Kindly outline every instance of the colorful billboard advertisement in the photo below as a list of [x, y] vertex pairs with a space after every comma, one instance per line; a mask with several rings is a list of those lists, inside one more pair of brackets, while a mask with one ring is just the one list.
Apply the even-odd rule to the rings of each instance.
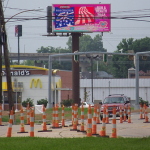
[[111, 31], [111, 18], [110, 20], [111, 14], [111, 5], [109, 4], [53, 4], [52, 7], [52, 14], [53, 18], [52, 27], [53, 32], [96, 32], [107, 32]]

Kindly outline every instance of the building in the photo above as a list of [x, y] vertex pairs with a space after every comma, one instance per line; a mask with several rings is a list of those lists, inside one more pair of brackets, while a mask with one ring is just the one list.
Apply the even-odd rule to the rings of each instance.
[[[21, 103], [28, 98], [34, 99], [33, 100], [34, 104], [37, 104], [37, 101], [41, 99], [48, 99], [49, 90], [49, 70], [45, 68], [32, 66], [18, 65], [12, 65], [10, 66], [11, 70], [12, 81], [13, 93], [13, 98], [15, 109], [20, 109]], [[135, 101], [135, 97], [136, 93], [135, 89], [136, 84], [135, 83], [135, 78], [125, 79], [114, 79], [110, 77], [113, 77], [108, 75], [107, 78], [101, 77], [90, 79], [90, 77], [82, 79], [84, 78], [81, 77], [80, 82], [80, 97], [82, 101], [92, 101], [92, 96], [91, 92], [93, 87], [93, 100], [102, 100], [107, 96], [110, 94], [124, 94], [129, 97], [130, 97], [132, 101]], [[55, 69], [56, 70], [52, 70], [51, 83], [52, 95], [53, 95], [52, 99], [50, 103], [51, 107], [53, 102], [60, 104], [62, 100], [71, 99], [72, 99], [72, 71], [61, 70]], [[150, 102], [150, 78], [140, 78], [139, 81], [139, 96], [146, 100]], [[9, 109], [7, 86], [6, 75], [5, 70], [5, 66], [3, 66], [2, 86], [3, 94], [3, 106], [5, 110]], [[99, 75], [101, 74], [99, 71]], [[92, 88], [92, 84], [93, 82], [93, 86]], [[85, 93], [87, 93], [86, 97]], [[103, 72], [102, 75], [104, 75]]]
[[[11, 70], [12, 81], [13, 93], [13, 99], [15, 107], [15, 109], [20, 109], [21, 102], [29, 98], [33, 99], [34, 104], [37, 104], [37, 101], [41, 99], [48, 99], [48, 69], [40, 67], [31, 66], [19, 65], [12, 65], [10, 66]], [[53, 94], [53, 101], [60, 104], [61, 100], [64, 99], [68, 99], [72, 98], [72, 82], [71, 78], [72, 76], [72, 72], [70, 71], [65, 71], [53, 70], [52, 75], [52, 84], [51, 86]], [[8, 110], [9, 109], [8, 104], [8, 99], [7, 84], [6, 77], [5, 66], [1, 67], [3, 68], [2, 75], [3, 73], [2, 80], [3, 104], [4, 108], [6, 110]]]

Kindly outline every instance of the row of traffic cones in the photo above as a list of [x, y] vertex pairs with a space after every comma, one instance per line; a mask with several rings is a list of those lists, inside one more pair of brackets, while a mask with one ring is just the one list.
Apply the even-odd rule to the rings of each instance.
[[142, 123], [150, 123], [149, 120], [147, 109], [148, 107], [147, 108], [146, 104], [142, 105], [144, 106], [140, 105], [140, 119], [145, 119], [145, 122]]
[[[69, 130], [71, 131], [86, 132], [87, 137], [91, 137], [93, 135], [104, 137], [109, 137], [106, 134], [106, 116], [104, 115], [106, 115], [105, 111], [103, 115], [102, 126], [101, 130], [99, 134], [97, 132], [97, 124], [100, 124], [100, 120], [99, 118], [100, 114], [99, 111], [99, 107], [97, 106], [94, 107], [94, 113], [92, 118], [92, 109], [90, 105], [88, 108], [87, 123], [87, 127], [85, 131], [84, 126], [85, 126], [84, 123], [84, 109], [82, 104], [81, 109], [81, 119], [80, 130], [77, 130], [77, 106], [72, 106], [72, 108], [73, 112], [72, 110], [73, 118], [72, 116], [73, 128]], [[112, 137], [114, 138], [115, 136], [113, 135]]]
[[[91, 108], [89, 105], [88, 112], [87, 127], [87, 137], [92, 137], [90, 136], [95, 135], [99, 137], [108, 137], [110, 136], [106, 135], [106, 120], [108, 124], [108, 120], [105, 119], [107, 118], [106, 116], [107, 112], [106, 114], [106, 109], [104, 109], [103, 117], [102, 122], [101, 130], [100, 130], [99, 134], [97, 134], [97, 130], [96, 117], [96, 109], [98, 108], [94, 107], [93, 124], [92, 121], [92, 113]], [[113, 112], [113, 116], [112, 123], [113, 127], [112, 129], [112, 133], [111, 137], [114, 138], [118, 137], [117, 136], [116, 131], [116, 110], [114, 107]]]
[[[30, 137], [34, 137], [34, 110], [30, 110], [30, 114], [28, 110], [27, 112], [27, 115], [30, 115], [26, 117], [29, 119], [26, 121], [31, 124], [29, 124], [30, 126]], [[12, 128], [14, 117], [14, 113], [12, 109], [10, 112], [9, 126], [8, 124], [8, 126], [7, 137], [11, 137], [12, 132]], [[25, 131], [24, 123], [24, 119], [23, 108], [21, 108], [20, 113], [20, 131], [16, 133], [29, 133]], [[46, 117], [45, 108], [43, 104], [43, 129], [37, 132], [50, 132], [53, 130], [47, 130], [46, 121]]]
[[[97, 124], [101, 123], [100, 122], [99, 115], [100, 117], [99, 109], [96, 105], [94, 108], [94, 114], [92, 119], [92, 110], [91, 106], [89, 106], [88, 111], [87, 127], [86, 132], [87, 132], [87, 136], [89, 137], [93, 135], [97, 135], [96, 130], [97, 132]], [[71, 129], [77, 131], [78, 119], [78, 106], [76, 105], [72, 107], [73, 111], [72, 112], [73, 116], [72, 120], [73, 124], [73, 129]], [[99, 134], [101, 136], [106, 136], [106, 123], [109, 123], [109, 118], [107, 121], [107, 116], [106, 109], [103, 110], [105, 110], [103, 115], [102, 126], [101, 130]], [[58, 112], [58, 106], [56, 105], [53, 109], [53, 117], [52, 124], [54, 128], [58, 128], [59, 127]], [[33, 120], [34, 116], [31, 116], [35, 112], [31, 111], [30, 112], [30, 136], [34, 136], [34, 131], [33, 133], [34, 127], [34, 122]], [[47, 128], [46, 123], [46, 119], [45, 108], [43, 105], [43, 129], [40, 131], [38, 132], [44, 132], [48, 131]], [[82, 105], [81, 112], [81, 126], [80, 131], [85, 132], [84, 127], [84, 109]], [[20, 116], [21, 124], [20, 133], [26, 133], [24, 127], [24, 123], [23, 110], [21, 110], [21, 118]], [[65, 126], [64, 111], [64, 105], [62, 108], [62, 126]], [[117, 119], [113, 116], [114, 117], [113, 120], [112, 125], [113, 123], [113, 134], [115, 130], [115, 134], [111, 137], [116, 137], [114, 136], [116, 133], [116, 129], [114, 129], [115, 119]], [[128, 113], [129, 119], [130, 117], [130, 111], [128, 111]], [[132, 121], [130, 119], [128, 120]], [[10, 123], [11, 125], [11, 120]]]

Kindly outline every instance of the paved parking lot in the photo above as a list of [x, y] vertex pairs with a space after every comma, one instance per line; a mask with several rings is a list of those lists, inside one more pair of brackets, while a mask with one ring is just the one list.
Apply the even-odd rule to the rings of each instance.
[[[150, 122], [148, 123], [142, 123], [146, 121], [143, 119], [139, 119], [139, 113], [132, 113], [131, 119], [131, 123], [126, 122], [128, 121], [121, 123], [119, 123], [119, 118], [117, 118], [117, 124], [116, 122], [117, 130], [117, 136], [120, 137], [146, 137], [150, 136]], [[86, 137], [86, 133], [79, 132], [75, 131], [71, 131], [69, 130], [73, 128], [71, 126], [67, 127], [57, 128], [55, 129], [51, 128], [51, 125], [47, 125], [47, 129], [49, 130], [53, 130], [50, 132], [37, 132], [41, 130], [42, 130], [42, 125], [39, 125], [35, 124], [34, 127], [34, 136], [37, 137], [41, 137], [60, 138], [65, 138], [82, 137]], [[13, 125], [12, 128], [12, 137], [20, 137], [29, 136], [30, 134], [30, 127], [29, 125], [25, 125], [25, 130], [29, 132], [27, 133], [16, 133], [20, 131], [20, 125]], [[0, 137], [6, 137], [8, 126], [6, 125], [4, 126], [0, 126]], [[106, 125], [106, 135], [111, 136], [112, 130], [111, 117], [109, 121], [111, 123], [107, 124]], [[97, 124], [97, 133], [99, 134], [102, 124]], [[65, 122], [66, 125], [71, 125], [71, 122], [67, 121], [69, 122]], [[86, 123], [87, 121], [85, 119], [85, 131], [86, 129]], [[78, 129], [80, 130], [80, 125], [78, 125]], [[80, 119], [79, 122], [80, 124]]]

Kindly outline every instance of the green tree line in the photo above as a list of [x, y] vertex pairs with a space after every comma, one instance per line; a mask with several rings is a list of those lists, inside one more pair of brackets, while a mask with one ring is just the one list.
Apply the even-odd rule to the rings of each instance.
[[[133, 60], [129, 60], [128, 56], [118, 55], [113, 55], [111, 61], [108, 61], [107, 65], [101, 60], [94, 61], [93, 66], [95, 72], [97, 68], [100, 71], [105, 71], [111, 74], [116, 78], [127, 78], [128, 74], [128, 69], [135, 66], [134, 65]], [[114, 53], [120, 53], [121, 48], [122, 49], [122, 53], [128, 53], [128, 50], [134, 50], [135, 53], [138, 52], [150, 51], [150, 40], [149, 36], [144, 38], [134, 40], [133, 38], [126, 39], [122, 39], [119, 44], [118, 44]], [[107, 52], [107, 51], [108, 50], [103, 47], [102, 37], [99, 33], [92, 38], [90, 35], [84, 35], [80, 37], [79, 44], [79, 51], [82, 52], [92, 51]], [[36, 50], [38, 54], [39, 53], [68, 53], [72, 52], [72, 39], [70, 36], [66, 44], [67, 46], [65, 49], [60, 47], [56, 47], [56, 48], [51, 46], [45, 47], [42, 46]], [[72, 64], [70, 60], [70, 62], [64, 61], [60, 61], [59, 59], [54, 61], [53, 62], [52, 66], [54, 69], [71, 70], [72, 70]], [[150, 59], [148, 56], [147, 60], [143, 60], [140, 56], [140, 64], [139, 69], [145, 71], [150, 70], [150, 66], [149, 63]], [[21, 64], [28, 65], [34, 65], [34, 60], [26, 60]], [[48, 69], [48, 61], [43, 61], [43, 63]], [[12, 65], [16, 62], [11, 62]], [[97, 61], [98, 61], [98, 67], [97, 65]], [[90, 67], [88, 69], [90, 72]]]

